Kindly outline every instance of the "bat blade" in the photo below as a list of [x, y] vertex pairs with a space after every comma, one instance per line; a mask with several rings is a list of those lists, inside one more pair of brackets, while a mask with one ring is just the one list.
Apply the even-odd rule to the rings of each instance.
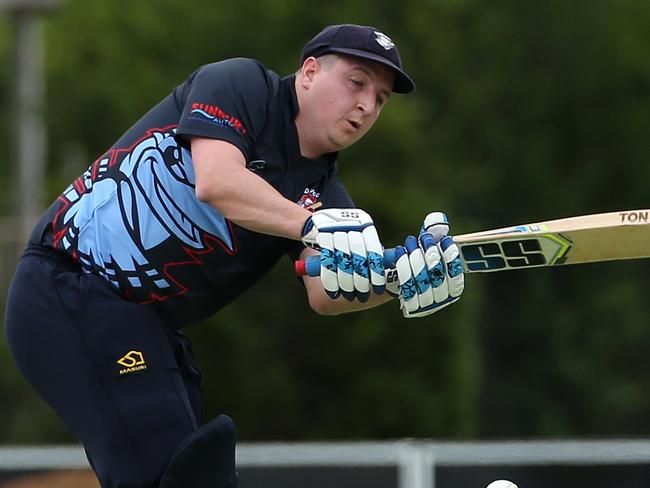
[[574, 217], [454, 236], [464, 262], [466, 272], [488, 272], [537, 267], [650, 257], [650, 210], [633, 210]]
[[[465, 272], [489, 272], [605, 261], [644, 258], [650, 257], [650, 210], [631, 210], [574, 217], [453, 236], [463, 260]], [[316, 256], [310, 256], [307, 261], [296, 261], [296, 274], [301, 275], [318, 276], [320, 272], [320, 259]], [[395, 265], [395, 249], [385, 249], [384, 254], [385, 266], [389, 268]]]

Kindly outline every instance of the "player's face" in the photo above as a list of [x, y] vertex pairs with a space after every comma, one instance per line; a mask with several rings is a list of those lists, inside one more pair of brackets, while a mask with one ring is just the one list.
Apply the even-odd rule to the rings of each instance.
[[394, 74], [389, 68], [377, 63], [358, 58], [343, 56], [329, 56], [325, 59], [315, 61], [319, 63], [314, 72], [309, 92], [310, 106], [312, 113], [310, 118], [314, 138], [321, 147], [322, 153], [337, 151], [346, 148], [358, 140], [372, 127], [390, 96], [394, 81]]

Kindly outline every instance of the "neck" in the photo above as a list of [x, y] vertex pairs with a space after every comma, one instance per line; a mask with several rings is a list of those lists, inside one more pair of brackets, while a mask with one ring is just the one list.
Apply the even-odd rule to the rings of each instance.
[[322, 156], [325, 152], [316, 149], [314, 144], [310, 141], [309, 132], [305, 129], [309, 124], [298, 114], [295, 121], [298, 136], [300, 151], [302, 156], [312, 159], [316, 159]]
[[299, 144], [301, 155], [307, 158], [316, 159], [322, 156], [326, 151], [321, 150], [314, 139], [314, 131], [309, 129], [314, 126], [314, 122], [310, 121], [307, 114], [309, 110], [302, 110], [307, 106], [301, 88], [299, 85], [298, 76], [296, 76], [295, 87], [298, 104], [298, 113], [295, 119], [295, 123], [298, 135]]

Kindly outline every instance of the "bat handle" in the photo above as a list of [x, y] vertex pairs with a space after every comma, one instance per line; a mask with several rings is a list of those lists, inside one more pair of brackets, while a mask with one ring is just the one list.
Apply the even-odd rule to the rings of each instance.
[[[321, 267], [320, 256], [313, 255], [308, 257], [304, 260], [299, 260], [294, 263], [297, 276], [304, 276], [306, 275], [314, 277], [319, 276]], [[389, 268], [395, 266], [395, 248], [384, 249], [384, 267]]]

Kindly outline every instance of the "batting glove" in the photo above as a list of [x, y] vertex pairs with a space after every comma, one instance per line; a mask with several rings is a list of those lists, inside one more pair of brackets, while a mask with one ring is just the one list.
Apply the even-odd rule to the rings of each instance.
[[380, 295], [385, 289], [385, 283], [383, 257], [383, 248], [371, 217], [365, 211], [358, 209], [324, 209], [313, 213], [306, 221], [302, 233], [302, 243], [320, 251], [321, 268], [320, 277], [323, 287], [332, 299], [342, 295], [350, 302], [356, 298], [363, 302], [368, 301], [371, 288]]
[[428, 214], [418, 238], [411, 236], [407, 237], [404, 246], [398, 246], [395, 253], [397, 274], [399, 286], [400, 307], [405, 318], [421, 317], [436, 312], [458, 300], [464, 289], [464, 278], [463, 267], [458, 248], [452, 238], [448, 236], [449, 226], [446, 214], [439, 212]]

